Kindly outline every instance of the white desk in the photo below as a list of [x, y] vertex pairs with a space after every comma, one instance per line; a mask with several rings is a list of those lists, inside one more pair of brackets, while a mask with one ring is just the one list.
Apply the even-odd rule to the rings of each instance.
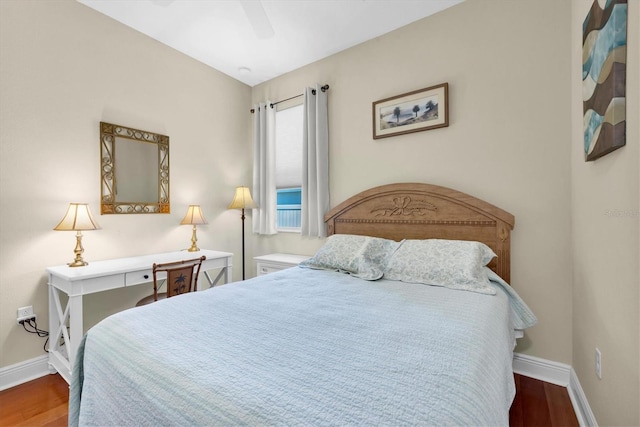
[[[46, 268], [49, 275], [49, 367], [52, 372], [58, 372], [70, 384], [74, 360], [84, 332], [83, 327], [83, 295], [119, 288], [147, 283], [153, 280], [152, 267], [153, 263], [163, 263], [195, 258], [205, 255], [201, 269], [212, 287], [224, 277], [224, 284], [231, 281], [232, 253], [207, 250], [201, 250], [196, 252], [181, 251], [92, 262], [83, 267], [70, 267], [66, 265]], [[68, 295], [68, 301], [63, 310], [60, 297], [61, 293]], [[220, 269], [219, 273], [213, 280], [209, 275], [207, 270]], [[61, 337], [65, 345], [60, 345]], [[67, 320], [69, 328], [67, 332]]]

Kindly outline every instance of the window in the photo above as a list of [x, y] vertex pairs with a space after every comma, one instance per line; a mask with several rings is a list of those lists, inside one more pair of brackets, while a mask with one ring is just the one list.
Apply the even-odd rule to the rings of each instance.
[[275, 117], [276, 163], [277, 218], [276, 223], [278, 231], [300, 231], [301, 225], [301, 200], [302, 166], [303, 105], [298, 105], [293, 107], [277, 111]]
[[301, 187], [296, 188], [277, 189], [277, 229], [280, 231], [299, 231], [301, 227]]

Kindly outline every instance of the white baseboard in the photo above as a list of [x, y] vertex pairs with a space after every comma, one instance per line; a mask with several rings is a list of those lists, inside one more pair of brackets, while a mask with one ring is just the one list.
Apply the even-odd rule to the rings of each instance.
[[0, 391], [7, 389], [44, 376], [51, 373], [48, 364], [48, 358], [47, 354], [42, 356], [12, 365], [6, 367], [0, 368]]
[[513, 368], [514, 372], [522, 375], [564, 387], [568, 387], [570, 380], [570, 376], [571, 366], [557, 362], [552, 361], [518, 353], [514, 353], [513, 362]]
[[581, 386], [576, 373], [572, 367], [570, 378], [570, 384], [568, 389], [570, 398], [578, 419], [580, 426], [590, 426], [597, 427], [598, 425], [594, 415], [589, 405], [585, 394]]
[[513, 369], [515, 373], [557, 385], [567, 387], [570, 399], [580, 426], [582, 427], [589, 426], [597, 427], [597, 422], [590, 407], [576, 374], [571, 366], [565, 364], [518, 353], [514, 353], [513, 364]]

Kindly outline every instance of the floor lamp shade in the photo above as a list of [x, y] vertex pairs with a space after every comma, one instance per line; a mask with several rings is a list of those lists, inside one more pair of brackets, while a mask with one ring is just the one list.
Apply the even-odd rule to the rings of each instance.
[[235, 192], [234, 197], [231, 203], [228, 207], [230, 209], [252, 209], [257, 207], [256, 203], [253, 200], [249, 188], [245, 186], [241, 186], [236, 188]]
[[76, 236], [76, 246], [74, 250], [75, 256], [74, 261], [68, 264], [71, 267], [78, 267], [88, 265], [88, 263], [83, 260], [82, 255], [84, 251], [82, 244], [82, 230], [93, 230], [100, 229], [100, 227], [94, 219], [91, 213], [87, 203], [70, 203], [65, 215], [58, 225], [53, 229], [57, 231], [77, 231]]
[[242, 279], [245, 280], [245, 246], [244, 229], [245, 213], [245, 209], [253, 209], [258, 207], [256, 203], [252, 199], [249, 188], [245, 186], [240, 186], [236, 188], [233, 200], [228, 207], [230, 209], [240, 209], [242, 213], [241, 212], [242, 228]]

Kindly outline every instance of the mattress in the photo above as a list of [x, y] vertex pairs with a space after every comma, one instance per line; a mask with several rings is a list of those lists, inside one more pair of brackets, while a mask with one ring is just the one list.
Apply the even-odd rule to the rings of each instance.
[[70, 399], [69, 425], [169, 426], [242, 425], [262, 426], [461, 425], [508, 425], [509, 409], [515, 393], [511, 361], [516, 329], [528, 328], [536, 319], [516, 293], [494, 273], [490, 277], [498, 292], [492, 295], [387, 280], [367, 281], [336, 272], [296, 268], [181, 296], [118, 313], [97, 324], [85, 335], [74, 365]]

